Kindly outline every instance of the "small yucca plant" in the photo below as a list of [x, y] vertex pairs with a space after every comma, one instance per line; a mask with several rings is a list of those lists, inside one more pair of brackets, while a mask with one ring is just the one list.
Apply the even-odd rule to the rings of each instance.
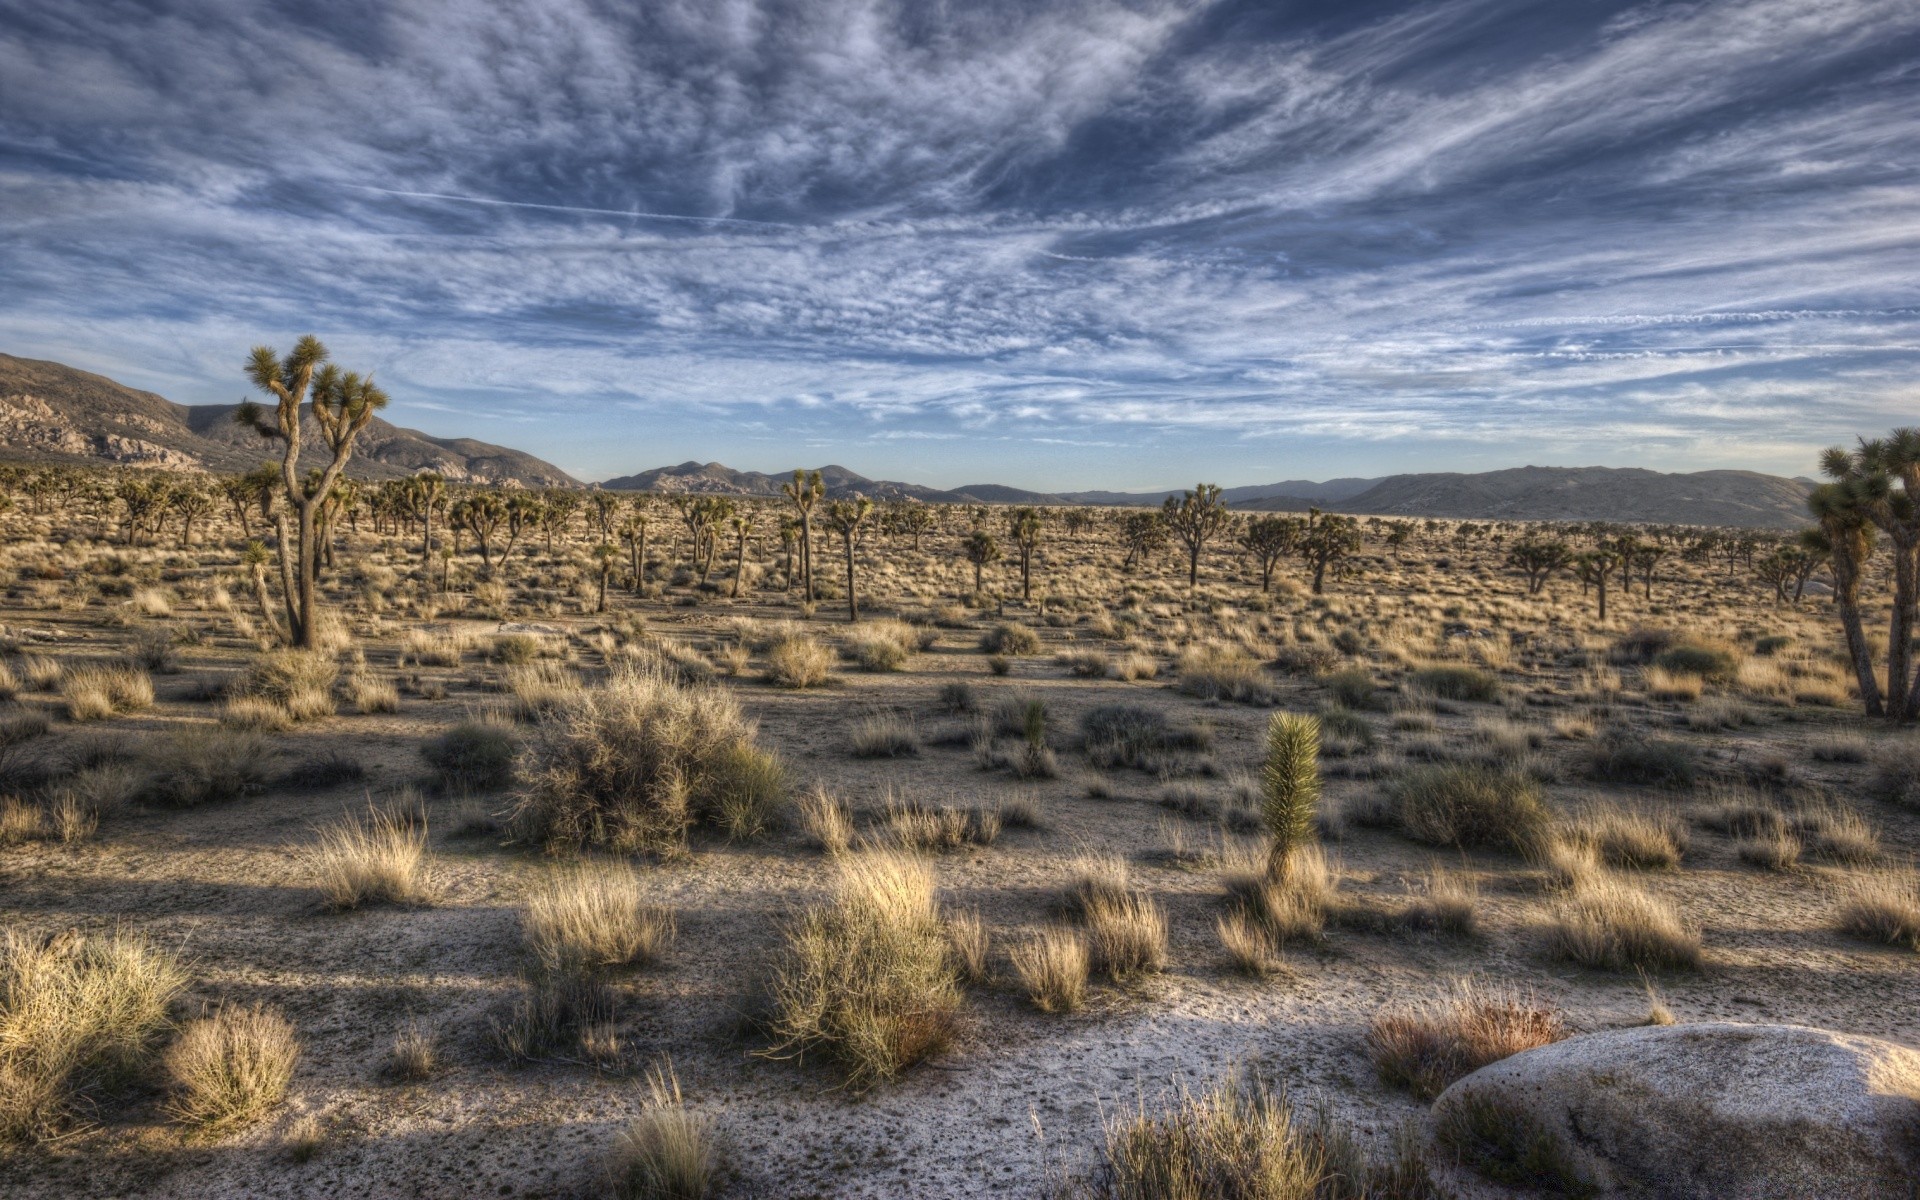
[[1270, 877], [1277, 880], [1284, 877], [1294, 852], [1313, 838], [1315, 815], [1322, 791], [1318, 760], [1321, 722], [1313, 715], [1278, 712], [1270, 718], [1262, 776], [1262, 817], [1271, 839], [1267, 869]]

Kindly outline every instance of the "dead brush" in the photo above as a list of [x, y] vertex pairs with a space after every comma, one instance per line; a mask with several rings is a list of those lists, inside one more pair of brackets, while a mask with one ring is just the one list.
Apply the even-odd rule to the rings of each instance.
[[167, 1106], [171, 1115], [203, 1136], [217, 1136], [252, 1122], [282, 1100], [301, 1054], [299, 1041], [291, 1023], [279, 1012], [262, 1007], [225, 1008], [185, 1026], [166, 1053], [165, 1066], [174, 1090]]
[[1920, 873], [1906, 870], [1871, 874], [1851, 883], [1844, 890], [1834, 917], [1835, 927], [1845, 935], [1859, 940], [1920, 951]]
[[102, 719], [151, 707], [154, 697], [151, 677], [143, 668], [125, 664], [107, 664], [76, 667], [63, 673], [59, 685], [69, 719], [77, 723]]
[[555, 870], [529, 896], [522, 920], [523, 938], [540, 971], [553, 976], [589, 975], [610, 969], [650, 964], [662, 955], [675, 937], [675, 922], [670, 910], [647, 903], [638, 876], [625, 865], [585, 863]]
[[1091, 957], [1085, 936], [1080, 930], [1064, 926], [1051, 926], [1029, 937], [1010, 952], [1011, 964], [1024, 992], [1034, 1007], [1045, 1013], [1070, 1013], [1084, 1006], [1091, 965]]
[[424, 823], [413, 823], [392, 812], [371, 808], [364, 818], [349, 817], [321, 829], [317, 846], [309, 853], [309, 862], [326, 906], [337, 911], [352, 910], [372, 904], [418, 905], [431, 902], [433, 889], [427, 851], [427, 833]]
[[1617, 877], [1601, 873], [1578, 885], [1561, 903], [1548, 930], [1548, 946], [1557, 957], [1592, 968], [1618, 971], [1637, 969], [1645, 971], [1697, 967], [1701, 953], [1700, 935], [1686, 925], [1671, 905]]
[[1559, 1014], [1511, 988], [1462, 981], [1438, 999], [1398, 1006], [1376, 1017], [1368, 1027], [1367, 1048], [1384, 1083], [1410, 1090], [1417, 1099], [1429, 1102], [1454, 1081], [1486, 1065], [1522, 1051], [1562, 1040], [1568, 1033]]

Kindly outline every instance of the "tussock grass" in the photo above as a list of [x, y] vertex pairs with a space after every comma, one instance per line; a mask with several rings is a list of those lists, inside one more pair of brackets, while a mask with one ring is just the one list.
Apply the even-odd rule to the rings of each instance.
[[1460, 702], [1491, 702], [1499, 698], [1500, 686], [1498, 678], [1489, 672], [1478, 668], [1452, 664], [1438, 664], [1414, 670], [1407, 678], [1407, 685], [1415, 691], [1444, 700]]
[[425, 742], [421, 748], [421, 756], [434, 772], [436, 785], [446, 791], [491, 790], [505, 786], [511, 779], [518, 747], [511, 731], [490, 723], [470, 720], [460, 722]]
[[845, 851], [852, 842], [854, 831], [851, 817], [845, 805], [823, 786], [817, 785], [801, 797], [797, 805], [799, 821], [803, 832], [812, 846], [829, 854], [839, 854]]
[[1165, 913], [1155, 901], [1141, 893], [1133, 892], [1116, 902], [1094, 905], [1086, 914], [1087, 937], [1094, 969], [1118, 983], [1139, 975], [1158, 973], [1166, 968], [1168, 953], [1168, 933]]
[[234, 698], [247, 698], [276, 710], [290, 723], [298, 723], [332, 715], [336, 708], [332, 690], [338, 678], [339, 666], [330, 656], [319, 651], [282, 650], [264, 654], [254, 661], [232, 690]]
[[1698, 933], [1684, 924], [1672, 905], [1618, 878], [1601, 874], [1584, 883], [1562, 901], [1548, 930], [1548, 942], [1554, 956], [1592, 968], [1611, 970], [1691, 968], [1698, 965], [1702, 948]]
[[1216, 922], [1216, 933], [1233, 969], [1248, 976], [1259, 978], [1276, 973], [1281, 967], [1279, 948], [1264, 926], [1242, 910], [1222, 915]]
[[1389, 789], [1400, 825], [1411, 838], [1428, 844], [1503, 850], [1525, 855], [1544, 845], [1550, 835], [1552, 820], [1538, 785], [1522, 773], [1468, 764], [1410, 768], [1392, 782]]
[[1436, 868], [1428, 872], [1400, 914], [1401, 923], [1411, 929], [1457, 937], [1470, 937], [1477, 931], [1479, 894], [1471, 879], [1461, 873]]
[[523, 938], [540, 971], [557, 976], [591, 975], [611, 968], [644, 965], [657, 961], [674, 939], [675, 923], [671, 911], [646, 903], [638, 877], [625, 865], [585, 863], [555, 870], [529, 896], [522, 920]]
[[1603, 808], [1588, 812], [1574, 823], [1570, 832], [1574, 839], [1591, 846], [1600, 860], [1612, 867], [1640, 869], [1671, 869], [1678, 866], [1689, 845], [1687, 828], [1677, 819], [1669, 815], [1652, 815], [1615, 808]]
[[1418, 1100], [1431, 1100], [1454, 1081], [1497, 1060], [1566, 1038], [1567, 1031], [1559, 1014], [1514, 989], [1462, 981], [1438, 999], [1396, 1006], [1374, 1018], [1367, 1031], [1368, 1051], [1384, 1083], [1411, 1091]]
[[77, 723], [106, 719], [120, 714], [143, 710], [152, 706], [154, 695], [151, 677], [144, 669], [124, 663], [76, 667], [63, 673], [60, 683], [60, 690], [69, 719]]
[[1852, 882], [1844, 891], [1834, 918], [1835, 926], [1841, 933], [1860, 940], [1920, 951], [1920, 874], [1908, 870], [1873, 874]]
[[934, 898], [933, 877], [925, 865], [898, 853], [871, 851], [843, 857], [834, 900], [811, 909], [791, 924], [769, 985], [772, 1008], [770, 1027], [778, 1043], [766, 1053], [775, 1056], [825, 1055], [840, 1064], [848, 1088], [863, 1092], [946, 1048], [956, 1031], [963, 999], [946, 929]]
[[820, 686], [829, 680], [833, 654], [824, 646], [806, 635], [794, 634], [782, 638], [772, 644], [766, 651], [766, 679], [777, 686], [792, 689], [802, 689]]
[[217, 1136], [252, 1122], [282, 1101], [301, 1054], [297, 1033], [283, 1015], [265, 1007], [225, 1008], [185, 1026], [166, 1053], [164, 1065], [174, 1089], [167, 1108], [176, 1119], [207, 1136]]
[[887, 712], [874, 712], [856, 719], [849, 734], [849, 749], [855, 758], [893, 758], [915, 755], [920, 751], [920, 742], [911, 717]]
[[647, 1077], [648, 1099], [643, 1109], [617, 1137], [607, 1165], [612, 1194], [630, 1200], [704, 1200], [718, 1192], [723, 1168], [712, 1119], [689, 1108], [682, 1097], [680, 1084], [669, 1062], [653, 1066]]
[[1091, 956], [1086, 938], [1079, 930], [1063, 926], [1051, 926], [1033, 935], [1012, 949], [1010, 956], [1011, 964], [1025, 994], [1035, 1007], [1045, 1013], [1066, 1013], [1076, 1011], [1084, 1005], [1091, 964]]
[[432, 896], [425, 824], [408, 821], [393, 813], [372, 810], [363, 818], [346, 818], [323, 828], [309, 861], [326, 906], [339, 912], [379, 903], [414, 905], [428, 903]]
[[1178, 689], [1184, 693], [1208, 700], [1226, 700], [1255, 705], [1274, 703], [1275, 693], [1264, 668], [1258, 660], [1237, 646], [1203, 643], [1187, 647], [1180, 652], [1175, 663]]
[[994, 626], [981, 638], [980, 647], [983, 652], [993, 655], [1012, 656], [1034, 655], [1040, 652], [1042, 645], [1039, 635], [1031, 629], [1014, 623], [1001, 623]]
[[160, 737], [149, 750], [144, 798], [156, 804], [180, 807], [228, 801], [263, 792], [267, 785], [268, 742], [260, 733], [205, 725], [183, 725]]
[[8, 930], [0, 939], [0, 1145], [57, 1135], [81, 1103], [131, 1080], [148, 1063], [154, 1043], [168, 1025], [168, 1009], [188, 984], [187, 972], [177, 959], [138, 935], [123, 932], [91, 937], [72, 932], [48, 939], [33, 939], [22, 930]]

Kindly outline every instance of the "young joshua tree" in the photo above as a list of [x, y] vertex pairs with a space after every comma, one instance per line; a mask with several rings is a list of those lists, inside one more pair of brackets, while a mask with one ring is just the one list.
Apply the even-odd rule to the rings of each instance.
[[1325, 572], [1329, 566], [1335, 566], [1360, 549], [1362, 543], [1359, 526], [1352, 518], [1337, 516], [1320, 517], [1317, 511], [1310, 515], [1308, 529], [1300, 544], [1301, 553], [1311, 571], [1311, 589], [1314, 595], [1322, 594]]
[[1023, 600], [1030, 600], [1031, 569], [1032, 557], [1038, 546], [1042, 524], [1042, 519], [1038, 509], [1024, 506], [1014, 509], [1009, 516], [1009, 536], [1015, 545], [1020, 564]]
[[1189, 589], [1197, 585], [1198, 563], [1206, 544], [1225, 530], [1230, 520], [1229, 511], [1217, 485], [1201, 483], [1177, 500], [1170, 495], [1162, 505], [1165, 524], [1187, 549], [1189, 561]]
[[[317, 510], [328, 498], [351, 457], [355, 440], [389, 398], [367, 377], [337, 369], [319, 339], [308, 334], [283, 358], [268, 346], [255, 347], [246, 371], [253, 384], [276, 399], [271, 417], [259, 404], [248, 400], [236, 410], [235, 421], [281, 442], [280, 480], [287, 506], [275, 518], [291, 646], [308, 650], [313, 644], [319, 607]], [[312, 415], [331, 457], [311, 486], [300, 474], [303, 411]], [[295, 530], [287, 529], [287, 511], [293, 514]]]
[[1268, 876], [1277, 882], [1285, 878], [1294, 853], [1312, 839], [1316, 811], [1322, 793], [1318, 760], [1320, 725], [1317, 716], [1277, 711], [1269, 720], [1261, 780], [1262, 795], [1261, 816], [1271, 839], [1267, 867]]
[[1279, 559], [1294, 552], [1304, 531], [1304, 523], [1295, 518], [1273, 515], [1253, 518], [1242, 532], [1241, 542], [1260, 567], [1263, 594], [1270, 591], [1273, 571]]
[[846, 563], [849, 622], [857, 622], [858, 615], [854, 549], [864, 524], [872, 509], [872, 502], [864, 497], [856, 497], [849, 500], [834, 501], [829, 504], [826, 515], [830, 527], [841, 535]]
[[1892, 552], [1893, 599], [1889, 628], [1884, 714], [1895, 722], [1908, 719], [1920, 711], [1920, 681], [1912, 670], [1912, 651], [1920, 594], [1920, 428], [1901, 428], [1880, 439], [1862, 441], [1852, 453], [1835, 447], [1822, 455], [1822, 473], [1846, 490], [1849, 504], [1887, 536]]
[[981, 574], [984, 566], [1000, 560], [1002, 553], [996, 541], [990, 533], [983, 529], [974, 529], [966, 545], [966, 555], [974, 570], [975, 586], [974, 591], [975, 595], [981, 594], [982, 588]]
[[796, 468], [791, 483], [782, 485], [782, 493], [796, 510], [800, 524], [800, 549], [805, 598], [810, 604], [815, 598], [814, 593], [811, 548], [811, 513], [815, 504], [826, 492], [820, 471], [807, 472]]

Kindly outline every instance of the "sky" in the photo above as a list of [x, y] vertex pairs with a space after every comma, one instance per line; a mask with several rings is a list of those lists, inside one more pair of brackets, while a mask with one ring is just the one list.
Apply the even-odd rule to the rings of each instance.
[[1163, 2], [1159, 0], [0, 0], [0, 351], [75, 364], [189, 404], [240, 400], [247, 348], [317, 332], [346, 367], [375, 371], [396, 424], [512, 445], [591, 481], [691, 458], [768, 471], [834, 462], [871, 476], [949, 487], [988, 481], [1047, 490], [1221, 485], [1539, 464], [1812, 472], [1817, 448], [1920, 419], [1920, 2], [1901, 0]]

